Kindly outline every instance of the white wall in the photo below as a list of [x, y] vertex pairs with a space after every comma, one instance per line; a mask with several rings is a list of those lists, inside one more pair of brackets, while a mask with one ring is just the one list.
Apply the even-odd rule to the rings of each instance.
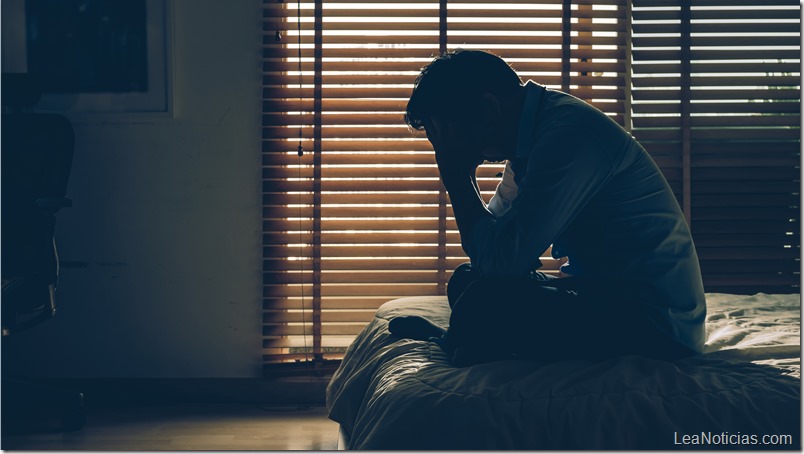
[[62, 267], [58, 292], [60, 308], [56, 317], [14, 339], [10, 356], [24, 355], [33, 358], [17, 370], [29, 376], [83, 378], [135, 377], [258, 377], [261, 373], [260, 245], [260, 0], [174, 0], [172, 13], [174, 117], [109, 115], [89, 120], [73, 117], [77, 144], [68, 194], [75, 206], [59, 213], [56, 226], [61, 260], [71, 265]]

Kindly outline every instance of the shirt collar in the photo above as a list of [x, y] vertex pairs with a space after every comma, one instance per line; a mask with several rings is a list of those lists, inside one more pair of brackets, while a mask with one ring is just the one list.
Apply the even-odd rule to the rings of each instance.
[[530, 155], [533, 131], [536, 126], [536, 118], [541, 107], [541, 96], [545, 89], [545, 87], [528, 79], [524, 86], [526, 90], [525, 98], [520, 118], [517, 137], [516, 154], [517, 157], [525, 157]]

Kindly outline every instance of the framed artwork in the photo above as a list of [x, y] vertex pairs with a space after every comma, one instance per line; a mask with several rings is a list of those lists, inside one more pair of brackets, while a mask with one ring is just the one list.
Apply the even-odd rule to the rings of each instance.
[[27, 65], [27, 71], [38, 79], [43, 95], [37, 109], [51, 111], [84, 113], [101, 112], [170, 112], [170, 48], [167, 0], [25, 0], [25, 30]]

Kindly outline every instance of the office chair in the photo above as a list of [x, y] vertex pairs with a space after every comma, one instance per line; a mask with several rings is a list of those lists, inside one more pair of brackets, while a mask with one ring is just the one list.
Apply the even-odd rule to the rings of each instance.
[[[34, 81], [26, 74], [4, 74], [2, 78], [2, 172], [0, 181], [2, 192], [2, 231], [0, 248], [2, 263], [2, 299], [0, 303], [4, 350], [12, 344], [16, 334], [34, 327], [55, 315], [59, 265], [54, 235], [56, 214], [61, 208], [71, 206], [71, 202], [65, 195], [73, 156], [74, 138], [72, 126], [65, 117], [53, 114], [30, 113], [29, 108], [38, 102], [40, 94]], [[14, 373], [14, 366], [3, 361], [2, 413], [4, 429], [19, 429], [25, 418], [38, 407], [58, 407], [61, 411], [61, 427], [66, 430], [77, 430], [83, 425], [84, 419], [81, 394], [48, 388], [39, 383], [10, 378]]]

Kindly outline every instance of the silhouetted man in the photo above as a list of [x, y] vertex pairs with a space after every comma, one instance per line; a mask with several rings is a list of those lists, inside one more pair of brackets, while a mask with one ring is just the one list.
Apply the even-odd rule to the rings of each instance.
[[[689, 229], [673, 193], [657, 166], [636, 140], [608, 116], [579, 99], [529, 81], [524, 84], [512, 68], [499, 57], [482, 51], [459, 50], [441, 55], [420, 72], [407, 107], [406, 121], [412, 128], [425, 131], [434, 148], [441, 180], [450, 197], [463, 247], [471, 262], [456, 269], [447, 287], [452, 313], [448, 332], [416, 318], [396, 319], [389, 327], [397, 335], [438, 340], [458, 366], [506, 358], [530, 358], [548, 361], [573, 358], [599, 359], [628, 353], [671, 359], [701, 352], [704, 341], [705, 301], [698, 260]], [[506, 162], [502, 179], [488, 205], [482, 200], [474, 173], [483, 161]], [[539, 255], [551, 245], [554, 258], [568, 257], [559, 278], [536, 271], [541, 265]]]

